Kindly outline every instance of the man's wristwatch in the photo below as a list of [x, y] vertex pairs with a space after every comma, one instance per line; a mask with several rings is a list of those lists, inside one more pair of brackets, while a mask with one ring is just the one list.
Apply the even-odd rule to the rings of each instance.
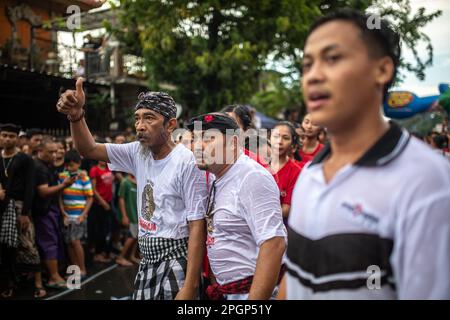
[[83, 119], [85, 115], [85, 112], [83, 108], [82, 111], [80, 115], [78, 117], [74, 118], [69, 115], [67, 115], [67, 119], [71, 122], [74, 123], [79, 121]]

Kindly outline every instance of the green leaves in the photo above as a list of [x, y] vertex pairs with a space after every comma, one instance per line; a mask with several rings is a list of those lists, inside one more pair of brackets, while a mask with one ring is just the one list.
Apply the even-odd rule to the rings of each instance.
[[[403, 61], [404, 69], [415, 73], [418, 78], [423, 78], [425, 68], [431, 65], [433, 52], [429, 38], [420, 30], [442, 13], [438, 12], [427, 13], [424, 9], [413, 14], [408, 0], [391, 1], [379, 0], [245, 0], [238, 1], [220, 0], [171, 0], [159, 1], [137, 0], [121, 0], [117, 9], [120, 25], [114, 28], [109, 26], [130, 53], [144, 56], [151, 89], [158, 89], [158, 83], [169, 83], [177, 87], [175, 95], [180, 103], [194, 112], [217, 110], [230, 103], [254, 103], [256, 107], [273, 115], [283, 108], [297, 104], [300, 100], [298, 84], [279, 80], [292, 72], [296, 80], [300, 74], [299, 61], [308, 29], [313, 20], [321, 15], [346, 6], [364, 10], [371, 6], [381, 13], [383, 18], [388, 18], [394, 22], [402, 36], [405, 45], [410, 48], [416, 58], [414, 62]], [[272, 91], [261, 90], [261, 84], [269, 71], [267, 66], [270, 61], [283, 61], [287, 72], [272, 79]], [[425, 43], [426, 57], [419, 56], [418, 43]]]
[[281, 33], [287, 32], [290, 26], [290, 21], [288, 17], [278, 17], [276, 20], [277, 30], [279, 32], [283, 32]]

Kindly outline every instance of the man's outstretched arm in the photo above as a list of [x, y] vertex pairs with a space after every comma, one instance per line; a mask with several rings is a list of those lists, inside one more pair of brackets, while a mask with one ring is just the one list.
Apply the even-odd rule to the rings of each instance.
[[100, 161], [109, 162], [109, 159], [107, 153], [106, 146], [100, 143], [96, 143], [90, 131], [84, 118], [79, 121], [70, 123], [71, 133], [74, 145], [76, 149], [82, 156], [86, 158]]
[[85, 95], [83, 89], [83, 78], [78, 78], [76, 85], [76, 90], [66, 90], [61, 96], [57, 104], [57, 108], [59, 112], [68, 115], [71, 121], [70, 125], [73, 142], [76, 149], [82, 156], [90, 159], [109, 162], [109, 160], [105, 145], [103, 144], [96, 143], [90, 131], [84, 118], [84, 112], [83, 107], [85, 103]]

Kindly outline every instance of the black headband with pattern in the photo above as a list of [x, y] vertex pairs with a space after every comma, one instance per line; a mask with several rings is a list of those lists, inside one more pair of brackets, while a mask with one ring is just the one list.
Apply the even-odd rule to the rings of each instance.
[[174, 100], [171, 96], [164, 92], [157, 92], [149, 91], [147, 92], [143, 92], [138, 95], [138, 101], [135, 107], [135, 111], [141, 108], [146, 108], [154, 111], [162, 115], [168, 119], [176, 118], [177, 108]]

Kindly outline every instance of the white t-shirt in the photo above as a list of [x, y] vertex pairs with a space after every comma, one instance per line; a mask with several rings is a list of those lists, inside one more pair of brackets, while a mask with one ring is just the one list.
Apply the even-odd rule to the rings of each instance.
[[205, 173], [199, 170], [196, 165], [193, 153], [182, 145], [178, 145], [163, 159], [155, 161], [151, 155], [145, 159], [140, 154], [140, 142], [135, 142], [124, 144], [105, 144], [110, 162], [110, 169], [130, 173], [136, 177], [138, 199], [139, 237], [158, 237], [176, 239], [188, 237], [188, 221], [198, 220], [204, 218], [207, 195], [207, 189]]
[[[283, 223], [279, 198], [279, 191], [273, 177], [267, 170], [242, 153], [231, 168], [219, 179], [215, 183], [216, 190], [214, 207], [212, 211], [213, 217], [212, 221], [213, 229], [212, 233], [208, 232], [207, 248], [211, 268], [219, 284], [225, 284], [254, 275], [260, 245], [265, 241], [277, 236], [286, 238], [287, 233]], [[210, 175], [212, 181], [214, 176]]]

